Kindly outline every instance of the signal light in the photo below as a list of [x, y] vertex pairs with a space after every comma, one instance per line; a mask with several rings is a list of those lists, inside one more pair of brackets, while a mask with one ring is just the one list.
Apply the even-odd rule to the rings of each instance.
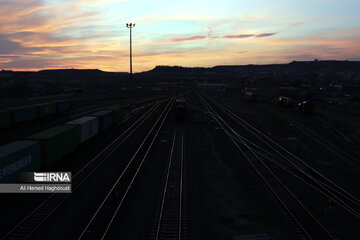
[[179, 99], [176, 99], [176, 102], [179, 102]]

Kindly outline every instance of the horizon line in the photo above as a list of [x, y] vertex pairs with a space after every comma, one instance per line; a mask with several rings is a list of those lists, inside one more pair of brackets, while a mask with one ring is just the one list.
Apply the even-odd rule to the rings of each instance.
[[[320, 62], [360, 62], [360, 61], [354, 60], [320, 60], [316, 59], [314, 60], [305, 60], [301, 61], [298, 60], [294, 60], [290, 62], [279, 63], [257, 64], [241, 64], [219, 65], [215, 65], [210, 67], [200, 66], [202, 67], [196, 66], [191, 66], [193, 67], [188, 66], [176, 65], [157, 65], [153, 68], [149, 70], [142, 71], [136, 72], [133, 74], [152, 71], [158, 67], [170, 67], [191, 68], [199, 68], [208, 69], [218, 67], [225, 67], [229, 66], [233, 67], [238, 66], [260, 66], [281, 65], [285, 65], [297, 62], [315, 62], [313, 63]], [[50, 71], [63, 70], [90, 71], [100, 71], [110, 73], [125, 73], [130, 74], [130, 72], [114, 71], [108, 71], [99, 69], [89, 68], [90, 69], [82, 68], [43, 68], [45, 69], [23, 70], [1, 69], [0, 72], [6, 71], [17, 72], [31, 72]]]

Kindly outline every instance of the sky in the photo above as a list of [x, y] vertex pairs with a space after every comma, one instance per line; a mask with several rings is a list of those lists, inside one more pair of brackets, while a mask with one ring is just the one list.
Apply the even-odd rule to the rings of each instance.
[[189, 67], [210, 67], [218, 65], [235, 65], [285, 63], [293, 61], [330, 60], [360, 60], [360, 0], [223, 0], [219, 1], [205, 0], [47, 0], [0, 0], [0, 69], [20, 70], [61, 69], [75, 68], [80, 69], [100, 69], [106, 71], [129, 72], [129, 30], [125, 23], [135, 23], [133, 30], [133, 71], [138, 72], [150, 70], [158, 65], [179, 65]]

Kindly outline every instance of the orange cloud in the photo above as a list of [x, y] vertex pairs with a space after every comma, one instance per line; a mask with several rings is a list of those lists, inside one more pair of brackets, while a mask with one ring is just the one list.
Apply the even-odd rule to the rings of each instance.
[[[89, 4], [96, 4], [106, 2], [116, 2], [120, 0], [87, 0], [69, 1], [44, 5], [42, 0], [27, 0], [20, 4], [15, 1], [5, 1], [0, 4], [0, 60], [0, 68], [13, 69], [24, 69], [25, 65], [27, 70], [64, 68], [96, 68], [109, 71], [128, 71], [129, 56], [127, 31], [115, 30], [101, 21], [106, 17], [100, 8], [88, 8]], [[204, 36], [200, 35], [170, 38], [164, 36], [157, 39], [149, 37], [141, 31], [134, 36], [134, 71], [142, 71], [151, 69], [156, 65], [212, 66], [222, 64], [235, 64], [286, 62], [294, 60], [310, 60], [315, 58], [352, 59], [357, 57], [360, 50], [359, 31], [350, 30], [346, 33], [337, 33], [337, 36], [345, 36], [349, 39], [334, 39], [335, 34], [322, 38], [312, 36], [297, 38], [284, 38], [283, 34], [277, 38], [272, 38], [276, 33], [271, 33], [244, 32], [240, 34], [229, 32], [225, 35], [214, 36], [210, 35], [212, 28], [205, 28]], [[196, 21], [213, 26], [219, 19], [215, 19], [210, 16], [195, 16]], [[185, 16], [174, 16], [174, 19], [184, 20], [193, 20], [194, 16], [190, 14]], [[214, 40], [203, 44], [203, 39]], [[157, 15], [162, 22], [163, 15]], [[193, 44], [179, 44], [192, 41]], [[126, 38], [122, 38], [122, 34], [126, 34]], [[218, 27], [213, 28], [218, 31]]]

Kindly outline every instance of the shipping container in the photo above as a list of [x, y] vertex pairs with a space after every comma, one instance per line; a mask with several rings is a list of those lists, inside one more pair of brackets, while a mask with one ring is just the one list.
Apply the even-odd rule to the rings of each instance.
[[106, 109], [109, 110], [113, 112], [113, 119], [114, 123], [118, 123], [122, 121], [124, 116], [125, 108], [124, 106], [119, 106], [115, 105], [117, 106], [111, 106]]
[[77, 147], [78, 143], [78, 139], [77, 134], [76, 127], [71, 125], [61, 125], [28, 137], [25, 139], [32, 140], [38, 140], [41, 146], [42, 158], [44, 166], [49, 166], [53, 165], [60, 159], [72, 151]]
[[94, 136], [98, 134], [99, 130], [99, 122], [97, 117], [84, 117], [68, 122], [67, 124], [76, 126], [77, 130], [78, 138], [80, 143], [83, 143]]
[[41, 154], [40, 145], [38, 141], [17, 141], [0, 147], [0, 182], [9, 182], [17, 178], [17, 173], [24, 172], [31, 172], [39, 170], [41, 167]]
[[99, 131], [102, 132], [106, 130], [112, 126], [114, 122], [113, 121], [113, 112], [109, 110], [103, 110], [91, 114], [88, 116], [93, 116], [98, 117], [99, 121]]
[[11, 112], [8, 110], [1, 110], [0, 113], [0, 129], [1, 129], [5, 128], [10, 127], [11, 123]]
[[13, 123], [16, 124], [37, 119], [37, 108], [38, 107], [30, 105], [32, 106], [26, 106], [15, 108], [10, 109], [12, 116]]
[[45, 103], [41, 104], [38, 104], [37, 106], [38, 116], [39, 118], [43, 118], [51, 116], [56, 114], [56, 104], [54, 103]]
[[63, 101], [57, 101], [56, 104], [57, 113], [60, 114], [66, 113], [70, 112], [70, 111], [72, 108], [73, 107], [73, 103], [70, 101], [65, 100]]

